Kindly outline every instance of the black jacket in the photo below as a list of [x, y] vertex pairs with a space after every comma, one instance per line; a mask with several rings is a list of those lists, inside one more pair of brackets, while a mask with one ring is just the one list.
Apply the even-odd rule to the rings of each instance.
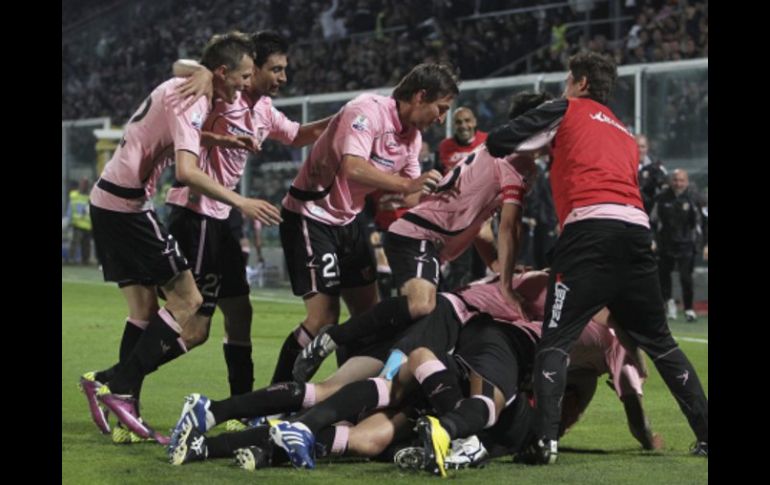
[[656, 221], [655, 227], [656, 231], [656, 240], [661, 252], [670, 253], [677, 253], [683, 250], [694, 250], [696, 244], [702, 233], [702, 204], [699, 196], [689, 188], [677, 196], [671, 188], [667, 188], [660, 193], [655, 201]]

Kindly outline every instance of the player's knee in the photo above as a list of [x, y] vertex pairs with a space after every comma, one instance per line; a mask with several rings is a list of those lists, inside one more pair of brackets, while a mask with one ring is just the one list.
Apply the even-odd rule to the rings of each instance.
[[415, 319], [423, 317], [429, 314], [434, 310], [435, 306], [435, 298], [421, 298], [409, 298], [408, 301], [410, 315]]
[[368, 433], [364, 436], [360, 434], [355, 434], [351, 433], [350, 441], [351, 447], [358, 455], [372, 457], [379, 455], [386, 449], [390, 441], [387, 436], [383, 436], [378, 433]]
[[413, 371], [423, 363], [429, 360], [437, 359], [436, 358], [432, 351], [425, 347], [420, 347], [416, 349], [409, 353], [408, 360], [411, 370]]

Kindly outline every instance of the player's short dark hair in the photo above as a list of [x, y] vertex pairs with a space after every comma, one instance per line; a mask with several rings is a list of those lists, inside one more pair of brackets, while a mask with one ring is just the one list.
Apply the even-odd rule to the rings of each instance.
[[603, 104], [607, 104], [610, 95], [617, 77], [617, 68], [615, 62], [610, 57], [593, 52], [581, 52], [572, 56], [569, 60], [569, 68], [576, 83], [585, 77], [588, 84], [588, 97]]
[[536, 107], [545, 102], [554, 98], [554, 96], [546, 92], [536, 93], [528, 91], [524, 91], [516, 94], [511, 98], [511, 102], [508, 118], [513, 119]]
[[255, 51], [254, 63], [259, 67], [263, 66], [269, 57], [275, 54], [286, 55], [289, 48], [289, 44], [287, 40], [277, 32], [268, 30], [254, 32], [251, 36]]
[[457, 85], [458, 78], [447, 64], [423, 63], [414, 67], [409, 73], [405, 75], [394, 89], [393, 94], [394, 98], [401, 101], [410, 101], [413, 95], [422, 90], [426, 91], [425, 101], [431, 102], [449, 95], [456, 96], [460, 93]]
[[232, 31], [225, 34], [217, 34], [212, 37], [203, 49], [203, 53], [201, 57], [200, 64], [212, 71], [218, 67], [224, 65], [230, 69], [236, 69], [240, 63], [244, 55], [254, 57], [254, 48], [249, 36], [243, 33], [236, 31]]

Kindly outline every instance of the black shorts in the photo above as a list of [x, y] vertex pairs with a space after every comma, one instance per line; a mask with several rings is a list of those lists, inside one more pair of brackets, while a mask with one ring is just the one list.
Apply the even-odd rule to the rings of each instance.
[[518, 391], [518, 383], [531, 375], [534, 358], [535, 344], [526, 332], [515, 326], [496, 322], [483, 313], [469, 321], [460, 332], [454, 354], [455, 359], [467, 379], [471, 371], [477, 374], [484, 380], [498, 388], [503, 393], [507, 405]]
[[390, 232], [386, 232], [383, 245], [393, 276], [394, 286], [399, 289], [410, 279], [417, 278], [426, 280], [438, 287], [440, 267], [438, 251], [433, 242], [427, 240], [415, 239]]
[[228, 216], [227, 221], [234, 238], [239, 241], [244, 238], [243, 225], [244, 219], [242, 214], [240, 210], [233, 208]]
[[138, 213], [126, 213], [108, 210], [91, 205], [90, 210], [92, 229], [97, 255], [102, 266], [104, 281], [115, 281], [121, 287], [137, 284], [149, 286], [163, 286], [183, 271], [190, 269], [188, 261], [180, 250], [175, 239], [157, 218], [155, 211], [146, 211]]
[[461, 322], [455, 313], [452, 305], [444, 296], [438, 295], [436, 299], [436, 306], [432, 312], [419, 320], [405, 330], [403, 337], [398, 340], [394, 346], [408, 356], [410, 352], [420, 347], [424, 347], [430, 350], [441, 360], [455, 348], [461, 328]]
[[245, 267], [239, 241], [234, 236], [228, 221], [205, 216], [185, 208], [169, 204], [170, 210], [168, 219], [169, 231], [177, 240], [183, 252], [189, 257], [196, 283], [203, 297], [203, 303], [198, 311], [200, 315], [210, 316], [214, 313], [218, 299], [248, 295], [250, 290], [246, 277]]
[[376, 281], [376, 266], [373, 251], [367, 240], [367, 233], [360, 218], [344, 226], [333, 226], [322, 223], [282, 208], [281, 215], [283, 221], [279, 227], [279, 231], [293, 291], [296, 296], [305, 296], [317, 293], [338, 296], [341, 289], [366, 286]]
[[384, 331], [380, 333], [381, 338], [374, 342], [361, 345], [355, 345], [345, 346], [347, 358], [355, 356], [361, 356], [372, 357], [385, 363], [390, 354], [393, 349], [398, 349], [403, 351], [399, 346], [399, 342], [408, 336], [417, 322], [414, 323], [399, 331], [394, 329], [391, 335], [386, 335]]

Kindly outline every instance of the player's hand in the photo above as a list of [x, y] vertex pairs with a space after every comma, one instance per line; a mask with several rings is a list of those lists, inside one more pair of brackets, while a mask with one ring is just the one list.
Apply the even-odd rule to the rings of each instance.
[[658, 433], [653, 433], [651, 442], [653, 451], [654, 450], [661, 450], [664, 448], [665, 444], [664, 440], [660, 434]]
[[240, 135], [234, 136], [227, 137], [231, 143], [228, 147], [231, 148], [238, 148], [247, 150], [253, 153], [257, 153], [261, 150], [261, 146], [257, 142], [255, 138], [247, 135]]
[[648, 450], [661, 450], [665, 447], [665, 443], [661, 435], [657, 433], [654, 433], [648, 428], [644, 430], [644, 435], [638, 438], [642, 445], [643, 449]]
[[184, 82], [176, 87], [174, 95], [176, 96], [175, 105], [179, 112], [184, 112], [198, 100], [201, 96], [205, 96], [210, 103], [213, 95], [213, 73], [205, 67], [198, 69]]
[[442, 177], [440, 173], [435, 169], [424, 173], [416, 179], [413, 179], [410, 183], [408, 192], [412, 193], [420, 191], [425, 195], [432, 193], [436, 188]]
[[524, 301], [520, 294], [513, 289], [510, 285], [510, 282], [505, 282], [501, 280], [500, 283], [500, 291], [505, 301], [519, 314], [520, 314], [525, 321], [530, 321], [529, 317], [523, 307]]
[[705, 245], [703, 248], [703, 260], [707, 262], [708, 260], [708, 245]]
[[252, 219], [256, 219], [268, 226], [276, 225], [282, 222], [279, 209], [267, 201], [259, 199], [254, 199], [250, 198], [246, 200], [240, 208], [245, 216]]

